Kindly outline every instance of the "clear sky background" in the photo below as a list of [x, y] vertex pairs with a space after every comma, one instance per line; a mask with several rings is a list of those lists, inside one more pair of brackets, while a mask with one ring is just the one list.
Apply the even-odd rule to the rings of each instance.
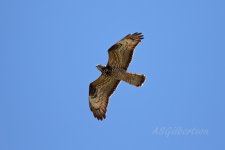
[[[180, 150], [213, 150], [224, 150], [225, 128], [225, 18], [225, 0], [188, 0], [184, 1], [174, 0], [138, 0], [88, 1], [66, 0], [62, 1], [56, 0], [0, 0], [0, 7], [0, 150], [9, 150], [104, 150], [127, 149], [131, 150], [144, 149], [162, 150], [167, 149]], [[122, 82], [112, 96], [108, 109], [106, 121], [97, 121], [89, 110], [88, 101], [88, 89], [89, 83], [96, 79], [101, 73], [94, 67], [98, 64], [106, 64], [108, 58], [107, 49], [116, 42], [126, 35], [135, 32], [142, 32], [146, 38], [137, 47], [128, 71], [145, 74], [147, 79], [143, 87], [137, 88]], [[206, 133], [197, 134], [186, 130], [208, 131]]]

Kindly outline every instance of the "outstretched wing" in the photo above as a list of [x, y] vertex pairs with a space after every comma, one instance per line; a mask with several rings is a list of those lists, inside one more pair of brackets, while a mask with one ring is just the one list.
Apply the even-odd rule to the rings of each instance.
[[108, 65], [114, 67], [124, 68], [126, 70], [128, 67], [132, 59], [133, 54], [134, 50], [137, 45], [143, 38], [143, 37], [142, 33], [139, 33], [137, 32], [133, 34], [129, 34], [115, 44], [110, 48], [109, 47], [108, 53], [109, 57], [107, 66]]
[[118, 80], [116, 80], [108, 76], [106, 76], [102, 74], [100, 77], [89, 85], [89, 104], [90, 108], [93, 113], [94, 117], [95, 117], [99, 120], [103, 120], [106, 116], [107, 107], [109, 99], [109, 98], [115, 90], [120, 81]]

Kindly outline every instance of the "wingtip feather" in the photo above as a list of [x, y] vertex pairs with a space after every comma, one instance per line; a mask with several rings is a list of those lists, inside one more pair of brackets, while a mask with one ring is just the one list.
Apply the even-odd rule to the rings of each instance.
[[140, 40], [144, 39], [144, 35], [140, 32], [136, 32], [131, 35], [133, 36], [137, 36]]

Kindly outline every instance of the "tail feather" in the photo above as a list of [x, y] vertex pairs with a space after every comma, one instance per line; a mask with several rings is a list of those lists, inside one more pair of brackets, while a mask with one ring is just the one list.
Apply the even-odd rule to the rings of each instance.
[[145, 80], [145, 76], [141, 74], [137, 74], [131, 73], [125, 72], [127, 73], [124, 73], [122, 80], [132, 85], [137, 86], [138, 87], [143, 85], [141, 84], [143, 84]]

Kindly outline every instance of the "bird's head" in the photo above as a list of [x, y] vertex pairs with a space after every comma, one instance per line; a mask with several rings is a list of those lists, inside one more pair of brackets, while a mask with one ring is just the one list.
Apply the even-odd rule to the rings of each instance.
[[106, 66], [104, 66], [100, 64], [96, 66], [98, 70], [100, 70], [102, 73], [103, 71], [105, 67]]

